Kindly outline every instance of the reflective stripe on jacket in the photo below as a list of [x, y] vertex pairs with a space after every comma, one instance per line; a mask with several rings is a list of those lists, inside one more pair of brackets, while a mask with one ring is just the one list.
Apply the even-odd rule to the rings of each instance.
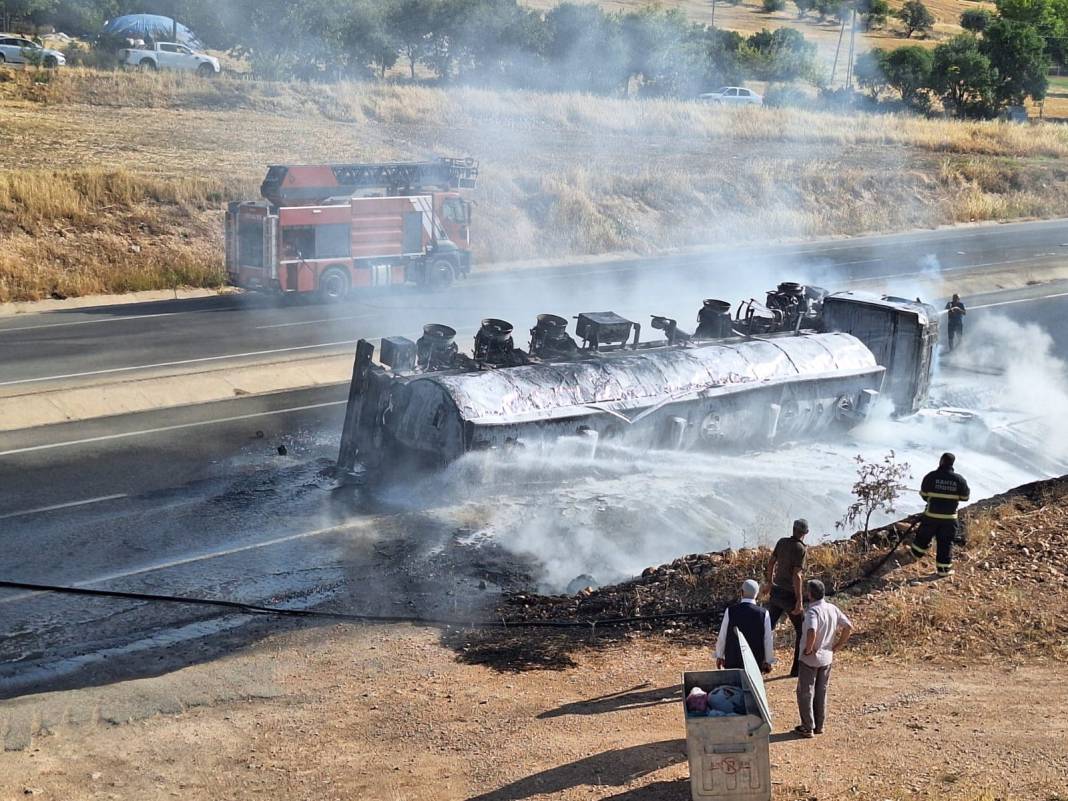
[[927, 503], [924, 515], [930, 519], [957, 520], [957, 510], [959, 503], [969, 500], [970, 490], [965, 479], [951, 468], [932, 471], [925, 476], [921, 484], [920, 495]]

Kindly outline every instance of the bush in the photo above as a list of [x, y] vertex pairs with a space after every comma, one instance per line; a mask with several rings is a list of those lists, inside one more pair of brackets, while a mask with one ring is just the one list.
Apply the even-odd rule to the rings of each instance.
[[767, 13], [771, 13], [784, 10], [786, 4], [785, 0], [762, 0], [763, 11]]
[[814, 104], [813, 98], [801, 87], [791, 84], [776, 83], [768, 86], [764, 95], [764, 105], [769, 107], [786, 108], [798, 108], [811, 109]]
[[976, 33], [980, 33], [986, 30], [992, 19], [991, 13], [987, 9], [974, 8], [965, 10], [961, 15], [960, 20], [960, 25], [966, 30]]

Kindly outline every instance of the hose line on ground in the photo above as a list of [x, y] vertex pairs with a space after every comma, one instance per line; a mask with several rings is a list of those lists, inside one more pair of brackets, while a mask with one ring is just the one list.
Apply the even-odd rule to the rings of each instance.
[[[53, 585], [25, 582], [0, 580], [0, 588], [68, 595], [214, 607], [245, 614], [323, 619], [359, 623], [405, 623], [473, 629], [548, 628], [566, 629], [581, 628], [593, 630], [597, 627], [610, 627], [628, 624], [715, 617], [723, 612], [719, 609], [710, 609], [586, 620], [484, 620], [479, 622], [441, 617], [409, 615], [374, 615], [311, 609], [294, 609], [219, 599]], [[918, 523], [914, 520], [904, 533], [900, 533], [888, 552], [871, 568], [861, 576], [838, 588], [833, 595], [847, 590], [876, 573], [885, 564]]]

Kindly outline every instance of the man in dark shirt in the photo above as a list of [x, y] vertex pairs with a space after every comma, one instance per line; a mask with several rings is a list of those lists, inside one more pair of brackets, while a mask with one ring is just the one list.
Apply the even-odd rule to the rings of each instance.
[[958, 533], [957, 509], [960, 502], [966, 502], [970, 496], [970, 490], [965, 479], [954, 471], [955, 454], [947, 452], [941, 455], [938, 469], [927, 474], [921, 484], [920, 495], [927, 503], [919, 528], [910, 547], [914, 556], [921, 559], [928, 551], [932, 538], [936, 540], [936, 570], [939, 577], [952, 576], [952, 547]]
[[953, 294], [951, 301], [946, 304], [945, 308], [948, 315], [948, 342], [950, 351], [954, 348], [955, 340], [961, 339], [963, 335], [963, 320], [966, 313], [965, 305], [961, 302], [958, 294]]
[[805, 565], [806, 547], [803, 540], [810, 528], [805, 519], [794, 520], [792, 536], [779, 539], [766, 566], [766, 578], [771, 590], [766, 608], [770, 616], [771, 628], [775, 628], [784, 613], [788, 614], [795, 631], [795, 644], [790, 675], [797, 677], [801, 627], [803, 622], [802, 589], [802, 571]]

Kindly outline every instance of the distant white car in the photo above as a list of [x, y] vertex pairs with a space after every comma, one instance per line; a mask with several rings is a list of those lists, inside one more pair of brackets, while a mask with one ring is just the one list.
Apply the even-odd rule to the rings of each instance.
[[28, 39], [21, 37], [0, 35], [0, 64], [6, 63], [13, 64], [31, 64], [38, 65], [53, 69], [66, 63], [64, 54], [56, 50], [45, 48]]
[[742, 87], [722, 87], [717, 92], [705, 93], [698, 95], [698, 101], [712, 104], [735, 105], [763, 105], [763, 97], [749, 89]]

